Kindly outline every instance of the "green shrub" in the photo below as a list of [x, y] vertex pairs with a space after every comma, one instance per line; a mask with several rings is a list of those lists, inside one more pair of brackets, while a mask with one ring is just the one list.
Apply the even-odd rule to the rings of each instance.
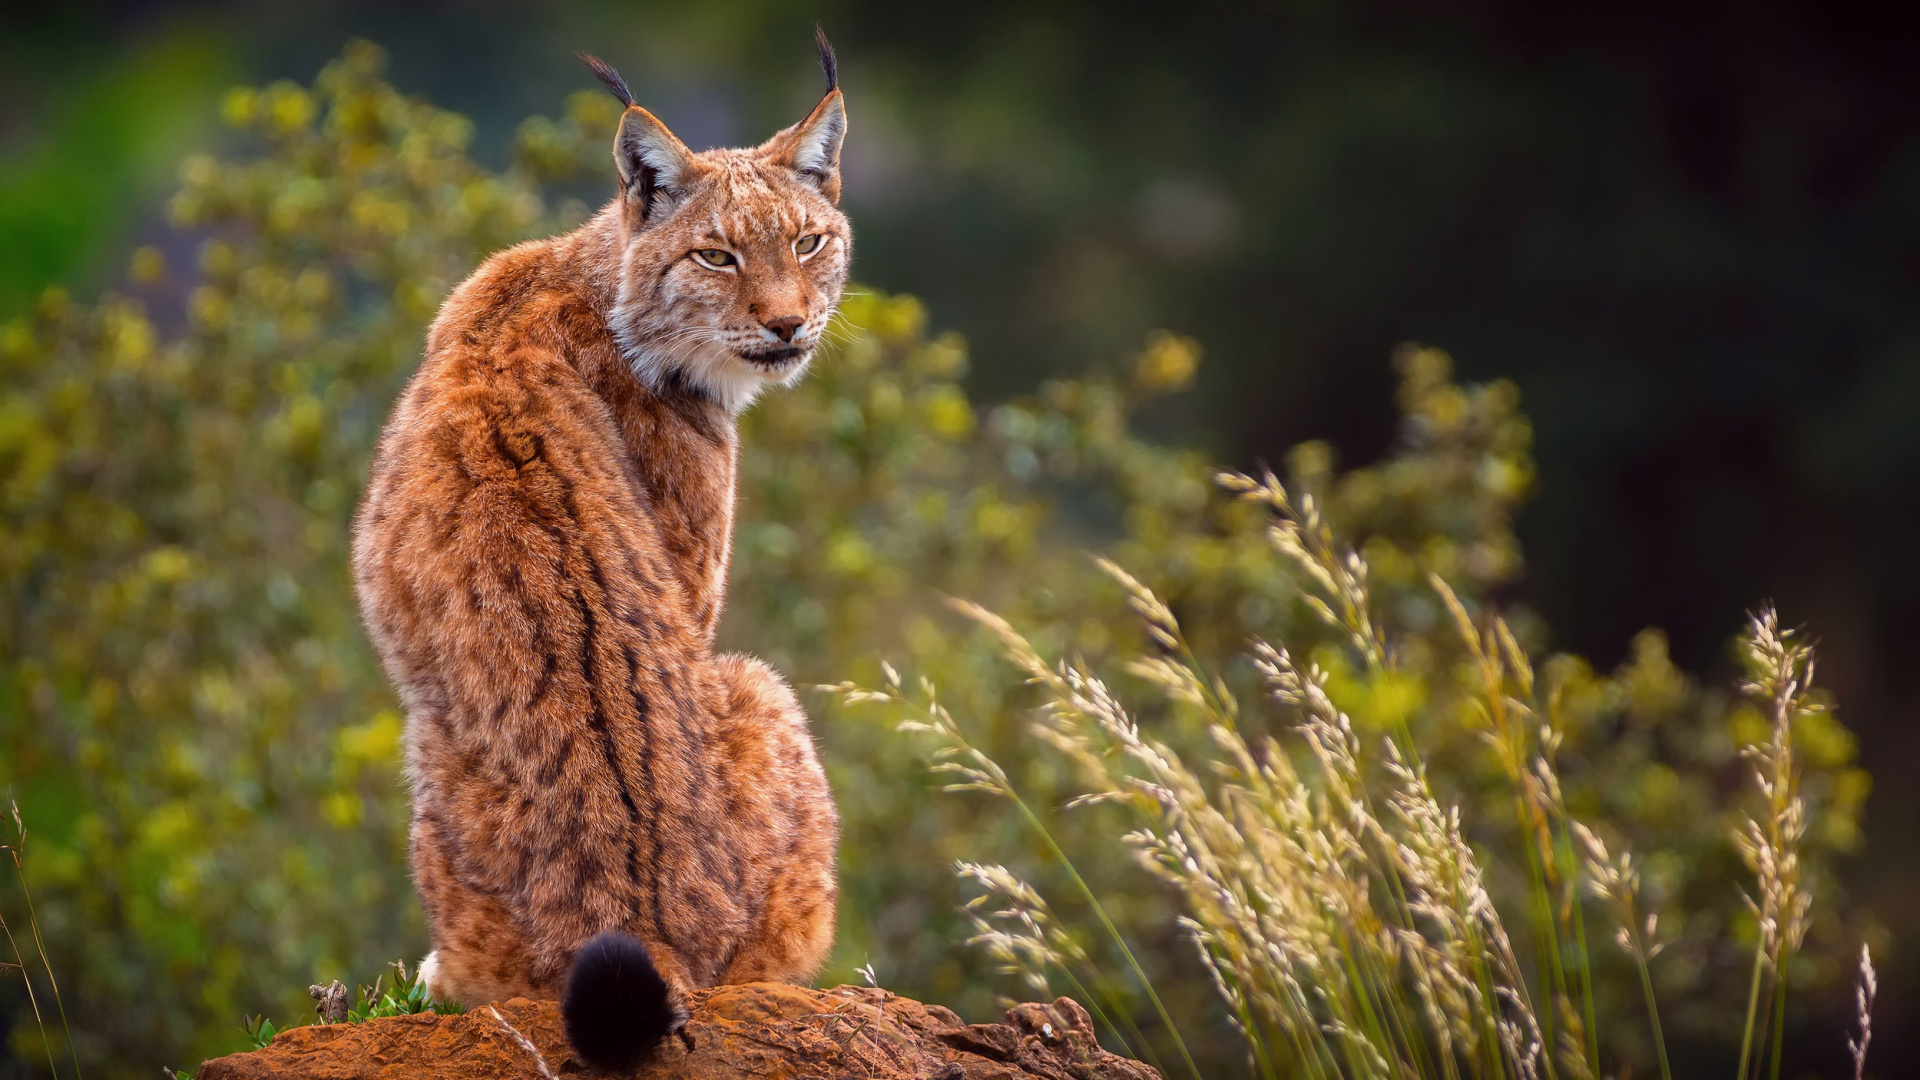
[[[51, 291], [34, 314], [0, 328], [0, 571], [10, 601], [0, 622], [0, 773], [35, 832], [23, 862], [88, 1072], [126, 1077], [242, 1047], [242, 1014], [305, 1015], [307, 984], [353, 978], [424, 950], [424, 929], [406, 877], [399, 712], [359, 627], [347, 577], [347, 530], [370, 446], [439, 299], [489, 251], [571, 226], [607, 185], [606, 151], [617, 109], [603, 93], [577, 94], [561, 118], [528, 120], [508, 168], [490, 172], [468, 157], [466, 120], [399, 95], [381, 80], [379, 50], [355, 44], [314, 85], [233, 91], [223, 110], [253, 149], [233, 159], [189, 158], [170, 213], [199, 243], [198, 267], [168, 269], [156, 250], [135, 253], [134, 280], [191, 283], [183, 324], [124, 295], [84, 305]], [[1205, 1070], [1238, 1070], [1242, 1045], [1175, 916], [1179, 902], [1114, 842], [1122, 807], [1061, 811], [1082, 780], [1074, 763], [1035, 749], [1027, 729], [1033, 691], [942, 599], [962, 595], [1003, 613], [1047, 656], [1069, 656], [1127, 686], [1126, 659], [1152, 653], [1124, 589], [1083, 555], [1100, 548], [1164, 600], [1222, 698], [1258, 699], [1263, 674], [1241, 655], [1248, 639], [1283, 640], [1326, 672], [1328, 694], [1352, 715], [1404, 724], [1441, 799], [1460, 803], [1474, 843], [1511, 847], [1518, 836], [1507, 773], [1472, 721], [1469, 653], [1426, 580], [1437, 573], [1473, 612], [1517, 580], [1522, 562], [1511, 524], [1533, 481], [1527, 425], [1511, 385], [1455, 386], [1439, 351], [1401, 353], [1404, 438], [1386, 462], [1340, 473], [1319, 443], [1291, 455], [1288, 484], [1365, 554], [1377, 631], [1395, 650], [1390, 671], [1369, 670], [1311, 609], [1319, 584], [1272, 552], [1266, 511], [1219, 489], [1204, 458], [1132, 435], [1136, 410], [1189, 382], [1200, 357], [1192, 341], [1159, 333], [1123, 363], [988, 409], [966, 396], [964, 343], [929, 332], [913, 299], [856, 292], [810, 379], [747, 414], [727, 645], [762, 653], [800, 684], [881, 683], [881, 654], [930, 679], [1077, 864]], [[1569, 656], [1541, 660], [1541, 684], [1555, 687], [1562, 796], [1570, 814], [1635, 852], [1666, 951], [1653, 973], [1671, 1033], [1738, 1030], [1756, 925], [1738, 898], [1739, 744], [1764, 740], [1767, 717], [1686, 678], [1651, 631], [1611, 675]], [[1059, 897], [1063, 868], [1023, 820], [988, 801], [937, 798], [921, 749], [876, 715], [819, 695], [813, 716], [844, 818], [842, 925], [829, 983], [870, 964], [889, 987], [981, 1015], [1010, 984], [962, 941], [973, 933], [952, 863], [994, 857]], [[1818, 903], [1806, 944], [1786, 970], [1796, 986], [1832, 982], [1850, 953], [1832, 860], [1855, 845], [1866, 781], [1845, 728], [1826, 710], [1795, 721], [1807, 821], [1799, 873]], [[1205, 714], [1177, 701], [1141, 710], [1142, 729], [1191, 761], [1210, 752]], [[1630, 966], [1596, 956], [1595, 1007], [1602, 1019], [1638, 1014], [1640, 989]], [[1135, 986], [1102, 1007], [1173, 1060], [1167, 1024]], [[8, 996], [17, 1062], [46, 1059], [23, 1004]], [[1491, 870], [1486, 885], [1501, 910], [1525, 910], [1529, 882]], [[1530, 658], [1545, 646], [1546, 628], [1516, 609], [1512, 632]], [[1281, 732], [1282, 716], [1248, 715], [1248, 739]], [[1115, 971], [1112, 943], [1087, 937], [1089, 960]], [[1650, 1047], [1626, 1039], [1621, 1060], [1651, 1061]], [[1063, 901], [1062, 925], [1081, 925], [1086, 909]]]

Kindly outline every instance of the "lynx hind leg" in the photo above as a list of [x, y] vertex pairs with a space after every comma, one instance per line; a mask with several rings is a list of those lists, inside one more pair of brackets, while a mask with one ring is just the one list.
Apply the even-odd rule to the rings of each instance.
[[492, 895], [473, 888], [457, 877], [445, 847], [447, 840], [428, 820], [415, 820], [410, 845], [415, 884], [427, 916], [432, 950], [422, 962], [420, 973], [433, 999], [470, 1008], [517, 996], [554, 997], [558, 985], [542, 986], [528, 976], [532, 968], [524, 943], [505, 907]]
[[803, 710], [787, 683], [763, 661], [732, 653], [716, 658], [717, 673], [725, 687], [730, 705], [722, 743], [732, 794], [729, 808], [731, 820], [762, 838], [754, 844], [764, 898], [760, 917], [721, 978], [724, 983], [807, 980], [817, 971], [832, 947], [837, 898], [834, 862], [839, 824], [825, 775], [819, 764]]

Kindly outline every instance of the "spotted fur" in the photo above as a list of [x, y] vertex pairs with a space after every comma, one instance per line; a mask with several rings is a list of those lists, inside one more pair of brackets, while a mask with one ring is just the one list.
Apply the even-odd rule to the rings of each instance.
[[[614, 148], [621, 193], [580, 230], [498, 253], [451, 293], [429, 332], [424, 359], [384, 430], [356, 522], [353, 571], [365, 622], [407, 709], [407, 773], [412, 792], [411, 861], [435, 950], [423, 969], [436, 996], [473, 1005], [516, 995], [556, 997], [582, 944], [609, 930], [642, 942], [673, 997], [714, 983], [809, 978], [832, 944], [837, 819], [800, 705], [783, 679], [760, 660], [713, 651], [729, 560], [737, 446], [735, 416], [764, 387], [800, 377], [841, 297], [851, 232], [837, 206], [845, 108], [837, 84], [806, 119], [755, 148], [692, 153], [643, 107], [628, 106]], [[726, 251], [733, 262], [713, 269], [701, 251]]]

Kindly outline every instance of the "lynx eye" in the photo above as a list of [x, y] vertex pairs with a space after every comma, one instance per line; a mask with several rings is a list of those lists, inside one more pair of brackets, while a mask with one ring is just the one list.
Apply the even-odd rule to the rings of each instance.
[[821, 247], [824, 238], [822, 234], [811, 234], [801, 238], [795, 242], [793, 248], [796, 254], [803, 256], [811, 255]]
[[731, 253], [721, 249], [697, 249], [691, 253], [697, 262], [710, 269], [718, 270], [728, 268], [737, 264], [737, 260]]

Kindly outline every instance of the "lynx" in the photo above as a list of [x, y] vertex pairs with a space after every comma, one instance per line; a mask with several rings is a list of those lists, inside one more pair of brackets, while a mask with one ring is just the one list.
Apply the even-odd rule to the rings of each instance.
[[429, 330], [423, 361], [384, 428], [354, 531], [354, 576], [364, 620], [406, 707], [411, 870], [429, 922], [432, 951], [421, 969], [435, 997], [474, 1005], [511, 996], [560, 997], [574, 1050], [590, 1064], [619, 1068], [683, 1023], [688, 990], [729, 982], [808, 979], [830, 948], [835, 920], [837, 815], [800, 706], [784, 680], [758, 659], [714, 652], [730, 553], [739, 413], [769, 384], [792, 384], [806, 368], [844, 289], [852, 237], [838, 205], [845, 112], [832, 47], [818, 36], [828, 91], [809, 116], [755, 148], [693, 152], [634, 99], [611, 66], [581, 56], [625, 106], [613, 147], [619, 194], [578, 231], [497, 253], [452, 292]]

